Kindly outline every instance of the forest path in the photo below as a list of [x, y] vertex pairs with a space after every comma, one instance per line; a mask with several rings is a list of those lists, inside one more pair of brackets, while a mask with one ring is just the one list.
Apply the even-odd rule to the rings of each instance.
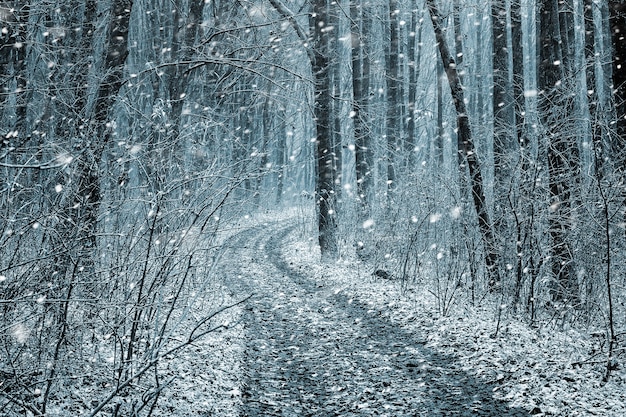
[[247, 340], [242, 416], [527, 416], [525, 410], [511, 409], [504, 403], [493, 398], [492, 387], [464, 372], [453, 358], [438, 353], [424, 346], [424, 335], [409, 333], [391, 323], [377, 311], [350, 299], [330, 283], [317, 280], [301, 267], [289, 264], [283, 257], [283, 244], [296, 227], [275, 224], [248, 229], [230, 241], [231, 253], [227, 258], [236, 272], [232, 277], [231, 287], [241, 292], [255, 294], [248, 302], [244, 316]]

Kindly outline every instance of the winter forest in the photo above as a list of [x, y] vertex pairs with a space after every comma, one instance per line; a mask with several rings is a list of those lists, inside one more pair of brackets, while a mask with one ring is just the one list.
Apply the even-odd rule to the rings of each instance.
[[0, 415], [16, 416], [495, 416], [626, 416], [626, 67], [626, 4], [621, 0], [13, 0], [0, 3]]

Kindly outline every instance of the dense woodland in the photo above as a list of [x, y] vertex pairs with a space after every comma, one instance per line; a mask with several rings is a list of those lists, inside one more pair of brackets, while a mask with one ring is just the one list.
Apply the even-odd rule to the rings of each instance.
[[160, 393], [159, 364], [216, 328], [212, 319], [246, 297], [244, 293], [192, 320], [190, 310], [208, 285], [220, 285], [213, 272], [227, 232], [243, 215], [295, 206], [316, 208], [312, 221], [324, 263], [352, 257], [366, 263], [380, 278], [396, 278], [404, 288], [426, 287], [437, 297], [442, 315], [457, 301], [473, 305], [493, 303], [497, 311], [533, 325], [547, 320], [566, 326], [602, 328], [606, 348], [602, 355], [606, 381], [623, 357], [626, 303], [626, 151], [626, 4], [619, 0], [20, 0], [0, 2], [0, 311], [0, 415], [56, 415], [51, 404], [73, 384], [101, 383], [107, 395], [90, 398], [91, 415], [117, 415], [116, 397], [137, 395], [135, 414], [149, 413]]

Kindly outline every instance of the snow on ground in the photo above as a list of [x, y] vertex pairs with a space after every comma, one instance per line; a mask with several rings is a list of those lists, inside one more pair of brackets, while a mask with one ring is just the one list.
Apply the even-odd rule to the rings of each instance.
[[[244, 217], [224, 230], [221, 239], [227, 249], [212, 277], [211, 292], [195, 305], [192, 314], [200, 317], [220, 307], [233, 304], [248, 296], [255, 283], [273, 287], [271, 272], [284, 261], [284, 268], [293, 270], [295, 276], [305, 277], [308, 282], [288, 281], [283, 271], [280, 281], [305, 295], [307, 286], [319, 285], [328, 295], [327, 300], [316, 303], [337, 303], [338, 296], [365, 309], [367, 313], [402, 329], [403, 334], [412, 334], [424, 344], [406, 347], [407, 355], [423, 355], [425, 349], [435, 352], [429, 359], [443, 358], [441, 366], [449, 366], [448, 375], [458, 372], [467, 374], [491, 388], [494, 398], [539, 416], [626, 416], [626, 372], [618, 368], [607, 384], [601, 384], [606, 354], [595, 355], [603, 338], [582, 330], [564, 330], [545, 325], [536, 329], [508, 317], [498, 324], [493, 306], [480, 308], [457, 305], [445, 316], [439, 315], [435, 297], [423, 287], [404, 291], [397, 281], [377, 278], [366, 264], [353, 260], [320, 265], [319, 252], [304, 213], [296, 210], [282, 212], [279, 218], [274, 212]], [[173, 380], [162, 393], [154, 415], [235, 417], [247, 409], [245, 403], [250, 373], [247, 348], [255, 345], [246, 318], [250, 319], [255, 303], [236, 306], [218, 315], [215, 324], [227, 324], [226, 328], [210, 333], [178, 354], [162, 361], [162, 381]], [[241, 249], [247, 244], [240, 236], [267, 235], [265, 242], [288, 229], [292, 230], [282, 245], [282, 261], [267, 259], [278, 254], [276, 248], [271, 252], [264, 245]], [[224, 278], [242, 280], [242, 271], [255, 277], [241, 288], [229, 286]], [[440, 369], [422, 364], [424, 371], [442, 373]], [[304, 315], [293, 323], [307, 325]], [[234, 259], [232, 254], [245, 255], [247, 259]], [[364, 410], [349, 415], [371, 415]], [[326, 313], [326, 307], [310, 314]], [[359, 314], [357, 309], [349, 313]]]
[[[245, 347], [244, 327], [241, 321], [242, 306], [237, 306], [220, 313], [215, 324], [225, 324], [227, 328], [208, 334], [174, 357], [167, 358], [167, 366], [163, 373], [162, 380], [175, 378], [171, 384], [164, 392], [154, 415], [182, 416], [204, 416], [237, 417], [241, 401], [239, 389], [242, 383], [241, 376], [243, 372], [241, 368], [243, 352]], [[214, 309], [216, 305], [232, 305], [239, 300], [225, 288], [221, 288], [219, 294], [223, 300], [204, 304]]]
[[445, 317], [439, 315], [434, 297], [426, 289], [403, 291], [399, 283], [374, 277], [371, 269], [358, 261], [343, 261], [333, 265], [319, 264], [319, 251], [311, 241], [292, 234], [285, 246], [284, 256], [296, 269], [309, 271], [320, 282], [333, 286], [348, 297], [377, 310], [392, 323], [416, 334], [424, 334], [427, 340], [426, 347], [456, 358], [464, 371], [494, 385], [493, 396], [506, 401], [512, 406], [523, 408], [535, 415], [556, 416], [626, 416], [625, 371], [616, 370], [607, 384], [602, 384], [606, 355], [593, 356], [601, 339], [581, 330], [563, 330], [548, 326], [534, 328], [509, 318], [500, 323], [498, 335], [493, 336], [498, 325], [494, 308], [456, 307]]
[[[602, 384], [605, 355], [593, 356], [598, 350], [602, 338], [583, 330], [557, 329], [552, 325], [534, 328], [508, 317], [498, 325], [494, 307], [455, 306], [446, 317], [439, 315], [435, 297], [425, 289], [403, 291], [399, 283], [374, 277], [371, 268], [358, 261], [342, 261], [335, 264], [320, 264], [318, 248], [307, 232], [301, 213], [295, 213], [297, 225], [283, 247], [284, 260], [296, 271], [304, 272], [322, 284], [369, 308], [406, 331], [422, 335], [426, 341], [425, 347], [456, 359], [461, 370], [493, 385], [493, 396], [539, 416], [625, 416], [626, 410], [625, 371], [616, 370], [607, 384]], [[175, 386], [161, 408], [171, 403], [169, 410], [189, 410], [190, 414], [172, 412], [172, 415], [195, 415], [188, 401], [202, 405], [201, 409], [215, 416], [238, 416], [245, 384], [243, 359], [247, 335], [242, 324], [211, 336], [197, 352], [189, 351], [190, 360], [181, 377], [178, 392]], [[260, 224], [260, 232], [271, 234], [280, 225], [293, 224], [294, 213], [290, 212], [278, 221], [274, 213], [246, 217], [228, 234], [234, 234]], [[242, 310], [238, 307], [230, 313], [234, 322], [240, 317]], [[210, 358], [201, 368], [196, 367], [198, 357]], [[200, 385], [205, 385], [194, 397], [188, 393]], [[200, 368], [210, 373], [196, 378]], [[498, 326], [498, 336], [493, 336]]]

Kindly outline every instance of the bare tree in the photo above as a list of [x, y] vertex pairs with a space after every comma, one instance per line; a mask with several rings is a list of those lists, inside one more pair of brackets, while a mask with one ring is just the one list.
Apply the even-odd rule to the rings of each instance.
[[352, 65], [352, 85], [353, 97], [352, 106], [354, 129], [357, 195], [360, 205], [359, 216], [357, 220], [358, 227], [371, 217], [373, 168], [374, 168], [371, 132], [368, 115], [368, 108], [370, 85], [370, 66], [368, 49], [370, 20], [367, 16], [368, 8], [359, 0], [352, 0], [350, 9], [351, 15]]
[[[568, 3], [559, 3], [554, 0], [546, 0], [539, 3], [538, 46], [540, 50], [539, 75], [539, 88], [542, 93], [540, 114], [547, 151], [550, 204], [548, 216], [552, 250], [551, 271], [555, 279], [553, 297], [557, 300], [572, 302], [578, 299], [578, 288], [574, 265], [573, 251], [569, 241], [573, 218], [573, 176], [578, 170], [577, 144], [572, 142], [567, 132], [567, 125], [561, 124], [563, 114], [571, 114], [571, 99], [567, 91], [566, 67], [570, 64], [568, 31], [570, 23], [567, 19], [568, 13], [562, 9]], [[564, 123], [569, 120], [565, 118]]]
[[484, 190], [483, 177], [481, 168], [472, 136], [467, 111], [465, 105], [464, 96], [455, 62], [449, 51], [441, 24], [440, 14], [434, 0], [428, 0], [427, 4], [431, 18], [443, 67], [448, 79], [457, 115], [457, 121], [459, 149], [462, 153], [463, 160], [467, 161], [469, 171], [473, 204], [478, 217], [478, 224], [484, 247], [484, 260], [487, 271], [490, 289], [495, 289], [500, 281], [498, 266], [498, 255], [495, 245], [493, 229], [487, 207]]

